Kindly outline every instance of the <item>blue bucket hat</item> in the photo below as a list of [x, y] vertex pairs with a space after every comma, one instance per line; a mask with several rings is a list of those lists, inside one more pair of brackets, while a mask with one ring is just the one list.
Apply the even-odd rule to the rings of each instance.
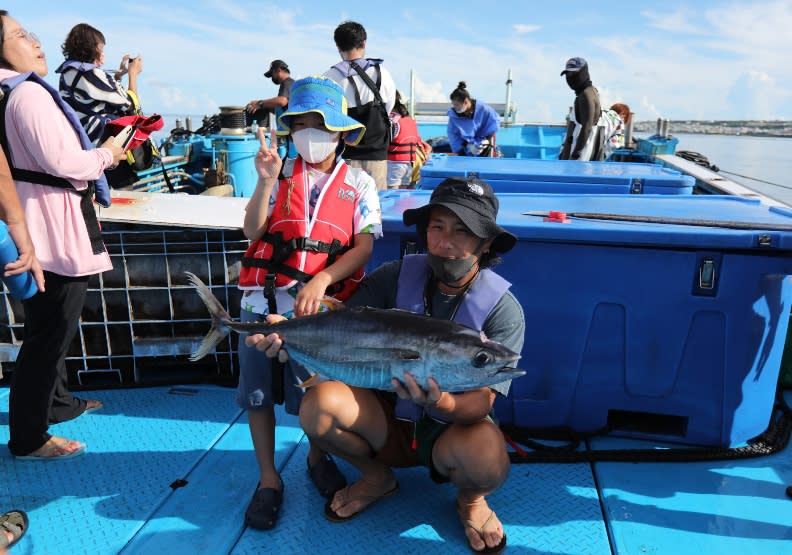
[[313, 112], [319, 113], [323, 118], [325, 127], [329, 130], [335, 132], [347, 132], [345, 142], [349, 145], [357, 145], [365, 132], [365, 126], [356, 120], [347, 115], [347, 102], [342, 89], [338, 84], [328, 78], [317, 76], [313, 76], [298, 80], [293, 84], [290, 92], [287, 110], [277, 118], [281, 128], [277, 131], [277, 135], [288, 135], [291, 130], [291, 123], [293, 116]]

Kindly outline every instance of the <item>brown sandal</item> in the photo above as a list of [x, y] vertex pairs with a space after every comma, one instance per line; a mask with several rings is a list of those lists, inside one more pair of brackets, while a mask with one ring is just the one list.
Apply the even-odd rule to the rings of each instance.
[[[0, 548], [4, 548], [8, 549], [14, 546], [25, 534], [28, 528], [29, 522], [27, 514], [21, 510], [11, 510], [0, 515]], [[12, 538], [9, 539], [6, 532], [11, 534]]]

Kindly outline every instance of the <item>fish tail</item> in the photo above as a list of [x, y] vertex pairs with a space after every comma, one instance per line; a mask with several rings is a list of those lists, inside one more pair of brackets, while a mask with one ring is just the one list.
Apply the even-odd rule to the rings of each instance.
[[198, 349], [190, 355], [189, 360], [196, 361], [204, 357], [215, 348], [218, 343], [228, 335], [230, 329], [224, 324], [232, 319], [218, 300], [204, 283], [194, 274], [187, 271], [185, 273], [191, 284], [195, 287], [198, 294], [206, 306], [212, 317], [212, 324], [210, 330], [205, 337]]

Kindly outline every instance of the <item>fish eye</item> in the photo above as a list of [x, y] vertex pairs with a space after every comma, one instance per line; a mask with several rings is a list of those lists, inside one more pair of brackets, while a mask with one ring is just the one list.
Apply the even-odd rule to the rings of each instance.
[[488, 352], [484, 351], [480, 351], [473, 357], [473, 363], [474, 367], [479, 368], [483, 367], [489, 363], [493, 359]]

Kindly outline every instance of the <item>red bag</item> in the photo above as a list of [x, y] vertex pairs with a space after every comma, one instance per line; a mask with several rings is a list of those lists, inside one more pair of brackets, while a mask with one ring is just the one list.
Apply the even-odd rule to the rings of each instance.
[[114, 136], [121, 132], [128, 124], [134, 126], [134, 133], [128, 149], [132, 150], [142, 145], [148, 139], [150, 134], [163, 128], [164, 124], [163, 118], [157, 114], [149, 116], [139, 116], [135, 115], [125, 116], [109, 121], [106, 126], [105, 136]]

